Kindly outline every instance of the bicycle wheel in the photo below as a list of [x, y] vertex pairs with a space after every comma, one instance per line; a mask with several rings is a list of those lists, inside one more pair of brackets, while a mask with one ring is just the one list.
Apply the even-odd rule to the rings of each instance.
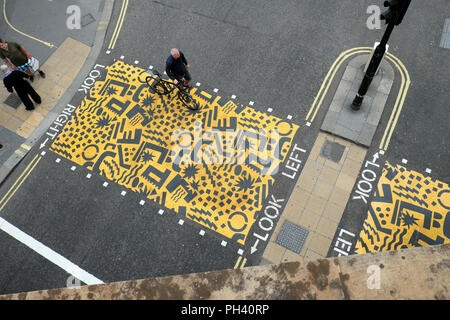
[[[150, 91], [151, 91], [160, 95], [166, 95], [168, 94], [170, 90], [164, 82], [160, 79], [159, 78], [155, 79], [149, 76], [146, 79], [146, 81], [149, 86]], [[152, 79], [156, 80], [151, 84], [150, 85], [150, 80], [152, 80]]]
[[183, 105], [190, 109], [194, 111], [198, 109], [199, 107], [198, 103], [192, 98], [190, 94], [182, 90], [179, 91], [179, 96], [181, 101]]

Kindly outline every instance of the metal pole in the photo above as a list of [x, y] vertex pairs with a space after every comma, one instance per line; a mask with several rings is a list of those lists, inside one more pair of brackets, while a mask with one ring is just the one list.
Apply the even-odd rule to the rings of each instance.
[[383, 58], [384, 54], [386, 50], [386, 45], [393, 30], [396, 22], [389, 23], [387, 28], [380, 43], [376, 48], [373, 55], [363, 79], [357, 94], [352, 103], [352, 110], [359, 110], [364, 98], [365, 94], [366, 94], [378, 68]]

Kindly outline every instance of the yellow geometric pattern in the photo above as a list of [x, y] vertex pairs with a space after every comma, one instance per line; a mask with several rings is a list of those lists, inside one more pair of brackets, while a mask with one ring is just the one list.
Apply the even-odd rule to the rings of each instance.
[[278, 118], [194, 88], [191, 93], [200, 106], [199, 110], [192, 111], [183, 106], [178, 98], [161, 96], [151, 93], [145, 81], [146, 70], [119, 61], [106, 68], [106, 79], [96, 82], [52, 145], [50, 150], [141, 195], [237, 242], [244, 244], [250, 229], [258, 216], [274, 182], [274, 177], [290, 148], [299, 126]]
[[371, 252], [388, 251], [414, 247], [450, 243], [450, 190], [449, 185], [398, 165], [394, 166], [386, 162], [373, 199], [369, 208], [369, 212], [359, 236], [354, 252], [361, 254]]

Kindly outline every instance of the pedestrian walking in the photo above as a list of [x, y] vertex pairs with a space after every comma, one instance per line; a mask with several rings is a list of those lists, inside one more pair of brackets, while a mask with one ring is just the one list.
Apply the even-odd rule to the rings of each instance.
[[[7, 65], [13, 70], [18, 69], [19, 71], [26, 72], [30, 77], [30, 81], [34, 80], [33, 72], [32, 71], [32, 67], [29, 63], [29, 61], [32, 57], [25, 49], [23, 46], [15, 42], [6, 42], [0, 38], [0, 56]], [[35, 71], [38, 71], [42, 78], [45, 78], [45, 73], [39, 68]]]
[[22, 71], [16, 70], [11, 70], [7, 65], [0, 65], [0, 71], [4, 74], [3, 81], [5, 86], [8, 91], [12, 93], [14, 88], [17, 94], [25, 106], [26, 110], [35, 110], [34, 105], [30, 98], [30, 96], [35, 103], [40, 104], [41, 102], [41, 98], [28, 81], [24, 80], [24, 78], [29, 78], [30, 76]]
[[168, 58], [166, 62], [166, 72], [170, 79], [172, 79], [174, 82], [176, 84], [184, 79], [184, 87], [190, 88], [189, 82], [193, 79], [192, 78], [188, 70], [190, 67], [183, 53], [179, 50], [175, 48], [171, 48], [171, 54]]

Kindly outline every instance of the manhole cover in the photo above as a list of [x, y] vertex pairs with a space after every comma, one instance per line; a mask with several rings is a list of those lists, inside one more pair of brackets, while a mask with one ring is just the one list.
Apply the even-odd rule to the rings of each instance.
[[325, 142], [321, 150], [321, 156], [337, 163], [340, 161], [345, 150], [345, 146], [342, 145], [338, 143], [327, 140], [325, 140]]
[[81, 26], [84, 27], [91, 23], [95, 21], [94, 16], [93, 18], [92, 14], [89, 13], [81, 17]]
[[308, 235], [309, 231], [298, 226], [288, 221], [285, 221], [279, 234], [277, 238], [276, 243], [298, 254], [300, 253]]
[[4, 104], [5, 104], [15, 109], [16, 109], [20, 106], [22, 102], [18, 96], [14, 93], [11, 93], [4, 102]]

